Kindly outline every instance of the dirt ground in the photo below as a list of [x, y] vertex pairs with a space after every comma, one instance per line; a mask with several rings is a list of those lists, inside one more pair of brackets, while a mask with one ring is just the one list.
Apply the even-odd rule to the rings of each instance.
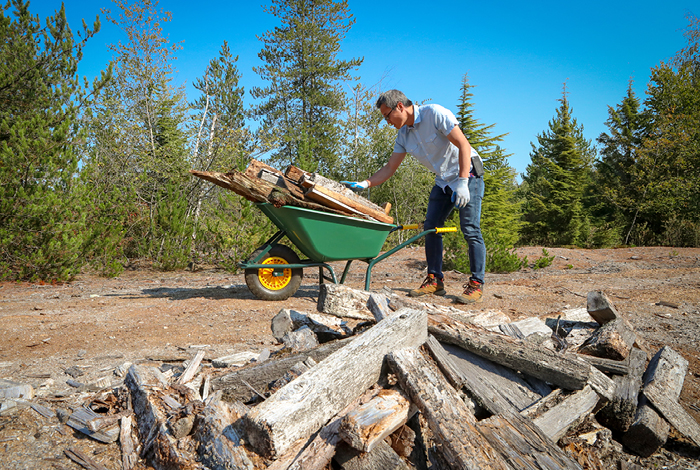
[[[66, 285], [0, 283], [0, 379], [33, 385], [38, 398], [34, 400], [54, 410], [69, 409], [95, 397], [94, 388], [69, 386], [68, 380], [89, 385], [99, 380], [115, 386], [122, 380], [115, 371], [127, 363], [179, 364], [204, 347], [206, 361], [241, 351], [273, 351], [280, 348], [270, 332], [270, 319], [283, 308], [315, 312], [319, 290], [317, 269], [307, 269], [301, 288], [289, 300], [278, 302], [256, 300], [247, 288], [242, 275], [214, 269], [163, 273], [141, 268], [125, 271], [119, 278], [109, 279], [84, 274]], [[671, 346], [690, 362], [680, 400], [685, 409], [700, 423], [700, 249], [653, 247], [592, 250], [554, 248], [547, 251], [556, 258], [544, 269], [526, 269], [510, 274], [486, 274], [485, 302], [470, 307], [453, 304], [468, 276], [457, 272], [446, 273], [447, 296], [429, 299], [436, 304], [456, 306], [465, 310], [499, 309], [514, 321], [529, 317], [553, 317], [566, 308], [586, 307], [586, 293], [602, 289], [641, 334], [653, 353], [666, 344]], [[105, 445], [84, 437], [61, 423], [57, 417], [45, 418], [30, 408], [0, 414], [0, 469], [81, 468], [63, 455], [67, 447], [78, 448], [109, 469], [121, 468], [118, 445]], [[422, 248], [413, 247], [402, 250], [373, 267], [371, 290], [387, 287], [403, 294], [418, 286], [426, 273]], [[647, 460], [623, 453], [620, 458], [647, 468], [699, 468], [700, 450], [674, 433], [667, 445]], [[363, 289], [366, 264], [355, 262], [346, 284]], [[527, 255], [531, 262], [542, 256], [542, 247], [518, 248], [519, 256]], [[342, 272], [343, 263], [333, 263], [338, 275]]]

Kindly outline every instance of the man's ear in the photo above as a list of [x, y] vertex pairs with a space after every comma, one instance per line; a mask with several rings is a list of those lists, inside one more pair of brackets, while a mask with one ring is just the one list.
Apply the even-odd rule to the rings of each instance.
[[402, 112], [405, 108], [403, 103], [402, 102], [398, 102], [396, 108], [400, 112]]

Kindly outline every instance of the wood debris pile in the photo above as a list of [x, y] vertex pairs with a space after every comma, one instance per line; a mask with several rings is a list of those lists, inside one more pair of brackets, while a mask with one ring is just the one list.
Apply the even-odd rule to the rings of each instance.
[[[284, 347], [273, 354], [244, 353], [206, 361], [203, 348], [180, 369], [130, 365], [122, 386], [96, 396], [91, 405], [72, 412], [66, 424], [100, 442], [121, 442], [123, 469], [137, 468], [144, 463], [157, 469], [425, 469], [429, 468], [550, 469], [611, 468], [604, 461], [605, 445], [622, 447], [610, 435], [619, 432], [627, 449], [645, 457], [657, 451], [667, 440], [671, 426], [695, 445], [700, 445], [700, 427], [677, 403], [689, 363], [668, 345], [651, 356], [643, 340], [601, 291], [589, 292], [587, 308], [567, 311], [556, 319], [531, 318], [513, 323], [500, 311], [469, 312], [418, 302], [387, 290], [371, 293], [333, 284], [322, 284], [317, 312], [306, 313], [283, 309], [271, 322], [272, 333]], [[0, 382], [3, 407], [12, 400], [31, 403], [31, 386]], [[105, 468], [70, 448], [65, 454], [85, 468]], [[48, 408], [32, 403], [38, 413], [54, 413]], [[588, 431], [580, 435], [582, 422], [590, 423]]]
[[284, 173], [253, 158], [245, 172], [234, 171], [227, 173], [197, 171], [192, 169], [191, 174], [234, 192], [253, 202], [271, 204], [277, 207], [288, 205], [329, 212], [342, 215], [360, 217], [387, 223], [393, 223], [393, 218], [388, 215], [391, 207], [388, 203], [381, 207], [356, 194], [339, 183], [315, 173], [309, 173], [293, 166], [288, 167]]

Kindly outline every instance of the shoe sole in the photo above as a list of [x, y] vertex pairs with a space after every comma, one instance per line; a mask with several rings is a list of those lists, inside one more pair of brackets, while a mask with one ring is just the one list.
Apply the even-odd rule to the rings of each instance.
[[423, 293], [423, 292], [414, 294], [414, 291], [409, 292], [409, 296], [412, 297], [418, 297], [433, 294], [431, 295], [443, 296], [446, 294], [446, 290], [442, 289], [444, 290], [439, 290], [431, 293], [427, 292]]
[[483, 301], [483, 297], [476, 300], [466, 299], [460, 296], [459, 296], [455, 298], [455, 302], [462, 304], [467, 304], [480, 303]]

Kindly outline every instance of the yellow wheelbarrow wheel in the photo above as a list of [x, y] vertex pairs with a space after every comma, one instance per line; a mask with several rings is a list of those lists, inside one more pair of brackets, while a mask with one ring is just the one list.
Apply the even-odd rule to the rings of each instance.
[[[303, 268], [250, 268], [245, 270], [245, 278], [247, 286], [256, 297], [262, 300], [283, 300], [293, 295], [299, 288], [303, 275]], [[258, 264], [280, 265], [285, 264], [298, 264], [300, 260], [296, 253], [289, 247], [282, 245], [274, 245]], [[258, 250], [251, 256], [252, 260], [259, 254]]]

